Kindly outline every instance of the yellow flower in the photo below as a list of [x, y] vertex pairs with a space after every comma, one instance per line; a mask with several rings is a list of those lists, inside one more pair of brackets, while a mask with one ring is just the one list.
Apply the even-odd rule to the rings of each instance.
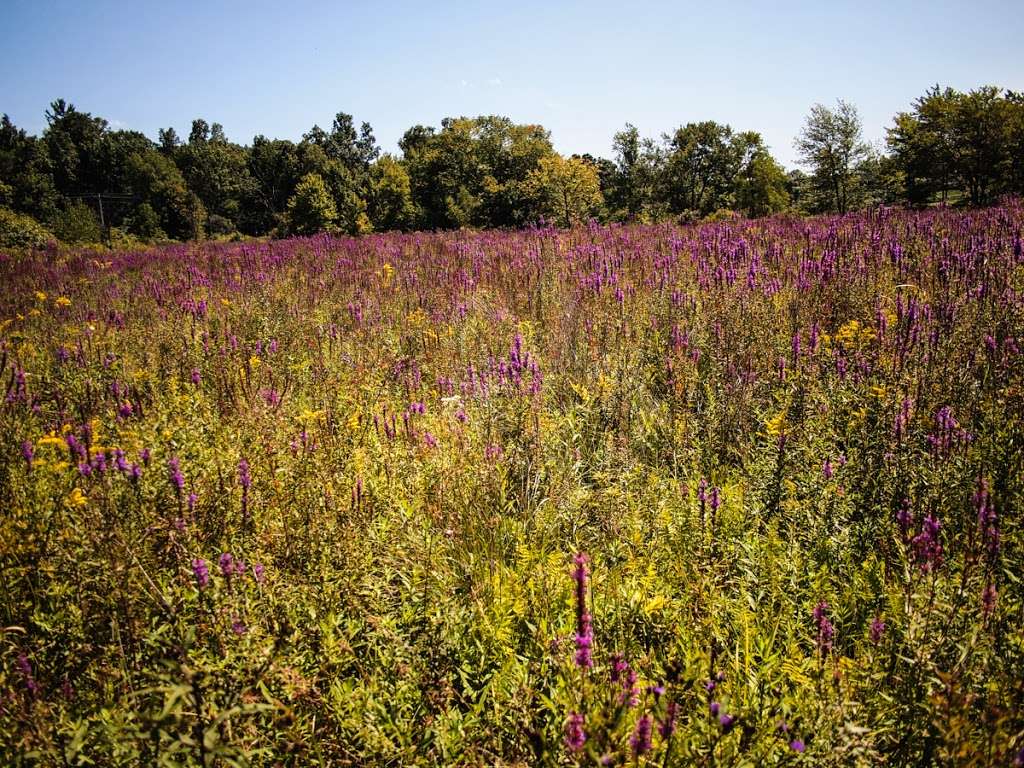
[[251, 356], [249, 361], [250, 367], [255, 368], [259, 367], [261, 360], [258, 356]]
[[782, 411], [778, 414], [765, 422], [765, 427], [768, 434], [774, 437], [777, 437], [785, 431], [786, 425], [786, 411]]
[[36, 446], [40, 448], [47, 446], [57, 446], [61, 448], [65, 447], [66, 444], [64, 439], [55, 435], [54, 433], [50, 433], [39, 440]]
[[60, 296], [55, 300], [55, 304], [60, 307], [69, 307], [72, 303], [70, 299], [64, 296]]
[[47, 298], [47, 294], [41, 291], [35, 291], [35, 298], [40, 302], [44, 302]]
[[79, 487], [75, 487], [65, 500], [66, 505], [73, 508], [85, 506], [87, 502], [87, 498]]

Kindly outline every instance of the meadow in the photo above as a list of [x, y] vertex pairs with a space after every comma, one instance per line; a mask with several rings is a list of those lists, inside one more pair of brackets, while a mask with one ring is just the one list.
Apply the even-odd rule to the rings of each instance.
[[177, 245], [132, 252], [57, 249], [0, 255], [0, 613], [0, 762], [9, 765], [645, 765], [1024, 766], [1024, 599], [1020, 508], [1024, 499], [1024, 206], [1013, 200], [980, 211], [883, 209], [843, 216], [529, 230], [399, 234]]

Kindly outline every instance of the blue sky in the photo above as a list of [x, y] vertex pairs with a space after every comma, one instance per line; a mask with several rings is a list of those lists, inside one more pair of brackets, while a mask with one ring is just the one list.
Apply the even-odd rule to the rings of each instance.
[[43, 131], [48, 102], [60, 96], [118, 126], [141, 130], [155, 139], [158, 128], [172, 125], [185, 136], [194, 116], [222, 123], [229, 138], [248, 144], [256, 133], [296, 140], [315, 123], [327, 127], [338, 110], [370, 122], [384, 151], [395, 151], [403, 130], [417, 123], [436, 125], [447, 115], [501, 114], [549, 128], [558, 151], [610, 155], [612, 135], [629, 120], [645, 135], [656, 136], [690, 120], [713, 119], [760, 132], [786, 166], [795, 163], [792, 141], [811, 105], [843, 98], [858, 105], [867, 138], [881, 141], [893, 115], [936, 82], [965, 90], [986, 83], [1024, 91], [1024, 2], [765, 2], [761, 3], [447, 2], [428, 3], [258, 2], [0, 0], [0, 110], [34, 134]]

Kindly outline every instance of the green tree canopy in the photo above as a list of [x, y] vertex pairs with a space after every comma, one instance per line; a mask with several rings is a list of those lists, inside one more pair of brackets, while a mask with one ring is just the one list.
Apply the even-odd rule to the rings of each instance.
[[336, 206], [324, 180], [318, 173], [308, 173], [301, 179], [288, 203], [288, 220], [291, 231], [296, 234], [308, 235], [326, 231], [333, 231], [338, 217]]

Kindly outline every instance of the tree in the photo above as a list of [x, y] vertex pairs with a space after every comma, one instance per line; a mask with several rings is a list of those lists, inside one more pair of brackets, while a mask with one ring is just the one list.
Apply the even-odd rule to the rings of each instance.
[[858, 164], [868, 156], [869, 147], [862, 139], [861, 123], [855, 106], [839, 99], [836, 110], [831, 110], [820, 103], [813, 106], [801, 133], [794, 143], [803, 164], [811, 168], [815, 187], [822, 196], [829, 201], [828, 208], [845, 214], [857, 201], [857, 177], [855, 171]]
[[308, 173], [301, 179], [288, 203], [288, 219], [291, 231], [297, 234], [308, 235], [324, 231], [333, 231], [338, 216], [334, 201], [329, 192], [325, 180], [317, 173]]
[[73, 105], [59, 99], [52, 103], [46, 117], [48, 125], [43, 138], [47, 148], [55, 186], [59, 194], [64, 196], [83, 193], [109, 191], [104, 189], [102, 150], [107, 124], [105, 120], [77, 110]]
[[703, 216], [723, 208], [731, 208], [735, 203], [734, 199], [739, 176], [756, 152], [765, 152], [760, 135], [755, 132], [734, 133], [731, 127], [711, 121], [690, 123], [680, 128], [671, 136], [665, 136], [665, 160], [660, 176], [660, 193], [669, 210], [675, 213], [689, 213]]
[[272, 140], [257, 134], [247, 154], [248, 172], [254, 183], [246, 190], [240, 224], [241, 230], [251, 234], [264, 234], [277, 227], [283, 225], [288, 202], [302, 175], [298, 148], [293, 142], [285, 140]]
[[401, 161], [389, 155], [385, 154], [376, 161], [371, 169], [370, 191], [367, 202], [369, 219], [376, 231], [405, 230], [414, 224], [416, 213], [412, 198], [409, 174]]
[[898, 113], [894, 119], [894, 126], [887, 131], [887, 144], [897, 168], [903, 174], [905, 198], [912, 204], [924, 205], [937, 196], [943, 201], [947, 200], [948, 193], [958, 186], [955, 165], [954, 142], [954, 119], [958, 94], [950, 88], [943, 90], [936, 86], [914, 102], [913, 111]]
[[628, 220], [637, 220], [652, 206], [656, 181], [662, 159], [653, 141], [640, 138], [638, 129], [628, 122], [623, 131], [616, 133], [613, 138], [614, 172], [605, 197], [610, 209], [620, 211]]
[[743, 168], [737, 180], [735, 192], [735, 207], [751, 217], [758, 217], [770, 215], [786, 209], [789, 204], [790, 196], [787, 190], [787, 178], [783, 169], [767, 151], [762, 148], [755, 152]]
[[254, 184], [248, 168], [248, 151], [243, 147], [228, 141], [220, 124], [215, 122], [208, 131], [204, 120], [198, 119], [193, 122], [193, 130], [189, 143], [177, 149], [172, 155], [186, 180], [188, 187], [199, 197], [208, 213], [228, 222], [227, 229], [238, 229], [242, 219], [242, 207]]
[[539, 200], [542, 213], [565, 228], [587, 220], [596, 214], [602, 202], [597, 171], [593, 166], [576, 158], [566, 159], [555, 153], [541, 159], [536, 167], [529, 175], [529, 186]]
[[958, 96], [952, 122], [954, 166], [973, 205], [984, 205], [992, 202], [1010, 168], [1007, 102], [1001, 97], [999, 89], [992, 86], [986, 86]]
[[51, 220], [58, 209], [59, 197], [54, 185], [49, 155], [45, 143], [17, 128], [5, 113], [0, 120], [0, 184], [5, 185], [5, 205], [18, 212], [30, 215], [39, 220]]
[[147, 203], [158, 213], [161, 229], [173, 238], [183, 240], [201, 239], [204, 234], [206, 213], [202, 203], [196, 195], [188, 190], [184, 177], [172, 160], [157, 150], [151, 149], [144, 152], [132, 155], [129, 161], [129, 175], [133, 191], [140, 199], [140, 203]]
[[419, 125], [407, 131], [400, 143], [408, 172], [414, 204], [421, 213], [420, 225], [429, 228], [449, 228], [465, 226], [507, 227], [521, 226], [536, 218], [537, 212], [530, 198], [527, 179], [541, 159], [554, 153], [549, 134], [542, 126], [533, 124], [515, 124], [507, 117], [492, 116], [444, 118], [439, 132]]

